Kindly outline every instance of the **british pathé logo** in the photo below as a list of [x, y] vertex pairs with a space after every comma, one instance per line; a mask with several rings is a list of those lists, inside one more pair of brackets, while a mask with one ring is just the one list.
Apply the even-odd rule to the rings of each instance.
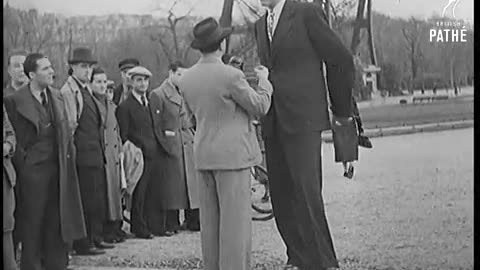
[[[430, 42], [443, 42], [441, 43], [450, 42], [467, 42], [467, 27], [460, 21], [456, 20], [455, 14], [455, 10], [460, 0], [448, 0], [443, 9], [442, 14], [442, 20], [435, 21], [435, 27], [432, 27], [429, 32], [429, 38]], [[450, 8], [451, 14], [453, 19], [445, 19], [445, 15]]]

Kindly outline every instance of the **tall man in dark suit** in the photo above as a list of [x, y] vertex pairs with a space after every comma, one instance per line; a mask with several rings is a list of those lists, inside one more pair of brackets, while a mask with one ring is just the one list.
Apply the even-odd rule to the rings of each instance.
[[274, 87], [271, 108], [262, 122], [262, 129], [266, 144], [267, 165], [271, 187], [272, 202], [278, 229], [287, 247], [288, 267], [304, 269], [322, 269], [339, 268], [326, 218], [322, 194], [321, 147], [321, 132], [330, 128], [326, 86], [323, 79], [322, 62], [326, 62], [328, 86], [334, 120], [343, 125], [348, 123], [348, 117], [351, 112], [351, 93], [353, 85], [354, 72], [353, 57], [334, 32], [330, 29], [320, 8], [310, 3], [301, 3], [290, 0], [261, 0], [263, 6], [267, 8], [267, 12], [255, 23], [255, 32], [260, 62], [270, 69], [269, 79]]
[[[131, 221], [131, 232], [139, 238], [149, 239], [153, 238], [154, 226], [147, 223], [147, 213], [152, 207], [149, 206], [151, 196], [158, 196], [158, 192], [149, 188], [151, 181], [157, 181], [161, 180], [161, 172], [162, 160], [166, 152], [162, 146], [167, 144], [163, 141], [165, 139], [158, 121], [154, 121], [154, 113], [159, 113], [159, 110], [153, 110], [147, 97], [147, 90], [149, 86], [149, 80], [152, 75], [150, 71], [143, 67], [137, 66], [128, 71], [128, 75], [132, 82], [133, 89], [125, 101], [121, 103], [117, 109], [116, 114], [120, 129], [120, 133], [123, 144], [128, 140], [142, 150], [144, 161], [144, 168], [143, 173], [133, 192], [132, 200]], [[167, 231], [155, 232], [159, 236], [170, 236], [174, 233]], [[165, 219], [165, 214], [160, 217]], [[158, 221], [158, 223], [164, 223], [164, 221]]]
[[54, 71], [49, 60], [41, 54], [34, 53], [27, 56], [24, 65], [25, 74], [29, 77], [30, 83], [21, 88], [14, 94], [5, 98], [5, 105], [17, 137], [17, 148], [12, 161], [18, 174], [18, 183], [21, 187], [21, 197], [19, 202], [22, 206], [22, 215], [20, 227], [22, 231], [22, 247], [21, 270], [38, 270], [42, 269], [65, 270], [68, 263], [68, 246], [74, 240], [82, 238], [86, 235], [79, 187], [75, 163], [73, 140], [66, 116], [64, 101], [58, 90], [52, 89]]
[[117, 106], [127, 98], [129, 93], [130, 93], [132, 87], [128, 77], [127, 76], [127, 72], [132, 68], [140, 65], [139, 60], [138, 60], [134, 58], [127, 58], [119, 62], [118, 66], [120, 70], [121, 74], [121, 81], [114, 90], [113, 100], [114, 102]]

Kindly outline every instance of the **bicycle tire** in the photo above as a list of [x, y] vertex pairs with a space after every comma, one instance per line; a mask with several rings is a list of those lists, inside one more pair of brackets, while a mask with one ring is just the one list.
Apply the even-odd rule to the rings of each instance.
[[[268, 176], [267, 171], [263, 166], [257, 165], [258, 166], [254, 166], [252, 173], [256, 181], [265, 187], [265, 192], [262, 198], [262, 199], [267, 198], [267, 200], [270, 200], [269, 194], [268, 183]], [[267, 216], [263, 217], [254, 217], [251, 219], [256, 220], [268, 220], [272, 218], [273, 218], [273, 210], [271, 206], [267, 208], [256, 205], [252, 200], [251, 208], [260, 214], [267, 214]]]

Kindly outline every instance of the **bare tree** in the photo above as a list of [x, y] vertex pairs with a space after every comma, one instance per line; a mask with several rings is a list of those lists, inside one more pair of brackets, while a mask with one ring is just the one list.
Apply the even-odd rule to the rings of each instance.
[[411, 17], [408, 22], [406, 22], [402, 29], [403, 36], [406, 42], [406, 48], [409, 58], [411, 74], [411, 81], [410, 90], [413, 90], [413, 84], [417, 76], [418, 71], [420, 63], [423, 57], [421, 48], [420, 43], [422, 32], [422, 27], [421, 22], [413, 17]]
[[[146, 26], [150, 33], [150, 39], [159, 43], [162, 50], [170, 62], [176, 60], [185, 60], [188, 56], [190, 49], [190, 47], [187, 41], [189, 35], [180, 37], [178, 31], [178, 27], [181, 22], [188, 19], [196, 4], [192, 2], [190, 9], [182, 15], [178, 15], [174, 10], [179, 3], [179, 0], [175, 0], [166, 12], [167, 15], [166, 22], [155, 25]], [[165, 8], [160, 7], [155, 10], [158, 11], [165, 11]], [[160, 29], [160, 32], [155, 32], [154, 28], [156, 29]]]

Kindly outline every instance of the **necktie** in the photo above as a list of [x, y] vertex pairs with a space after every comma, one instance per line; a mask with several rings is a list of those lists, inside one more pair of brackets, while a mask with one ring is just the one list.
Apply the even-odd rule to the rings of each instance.
[[43, 90], [40, 94], [42, 106], [46, 109], [47, 109], [47, 99], [46, 95], [44, 91]]
[[142, 95], [141, 98], [142, 105], [145, 107], [147, 107], [145, 96]]
[[271, 11], [270, 9], [267, 21], [268, 34], [270, 42], [271, 42], [273, 38], [274, 22], [275, 15], [272, 9]]

